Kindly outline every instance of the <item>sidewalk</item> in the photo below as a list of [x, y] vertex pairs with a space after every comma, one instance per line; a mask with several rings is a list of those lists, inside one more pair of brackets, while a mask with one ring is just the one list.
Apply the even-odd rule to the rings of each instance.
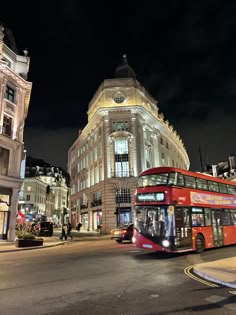
[[4, 241], [0, 241], [0, 253], [3, 252], [21, 251], [28, 250], [33, 250], [48, 247], [52, 247], [61, 245], [72, 242], [85, 241], [93, 241], [105, 239], [110, 239], [110, 235], [100, 235], [100, 233], [94, 232], [87, 232], [85, 231], [79, 232], [75, 230], [72, 230], [73, 240], [71, 241], [70, 239], [65, 241], [66, 240], [60, 240], [61, 229], [54, 229], [54, 232], [52, 237], [41, 237], [44, 239], [43, 246], [29, 247], [19, 248], [15, 247], [15, 243], [13, 242]]
[[227, 286], [227, 287], [236, 288], [236, 255], [235, 257], [204, 263], [198, 264], [194, 266], [193, 271], [201, 277], [216, 283]]

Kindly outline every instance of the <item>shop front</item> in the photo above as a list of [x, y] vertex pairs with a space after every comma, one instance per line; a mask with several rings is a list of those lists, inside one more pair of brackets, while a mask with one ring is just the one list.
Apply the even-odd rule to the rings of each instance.
[[89, 226], [88, 213], [82, 213], [81, 216], [82, 229], [86, 231], [90, 230], [89, 229]]
[[9, 194], [0, 194], [0, 239], [3, 240], [7, 240], [7, 238], [9, 226], [10, 212], [9, 213], [10, 199], [10, 192], [9, 190]]
[[101, 229], [102, 225], [102, 211], [100, 210], [95, 210], [97, 211], [93, 211], [93, 230], [97, 231], [95, 230]]

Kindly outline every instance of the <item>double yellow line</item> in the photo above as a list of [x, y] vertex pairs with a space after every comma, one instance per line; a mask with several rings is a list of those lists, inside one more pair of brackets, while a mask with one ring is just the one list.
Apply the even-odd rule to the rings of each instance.
[[[184, 273], [188, 276], [195, 280], [196, 281], [197, 281], [204, 284], [209, 286], [212, 287], [219, 287], [221, 286], [214, 283], [209, 282], [192, 274], [192, 271], [194, 266], [192, 265], [190, 266], [189, 266], [184, 269]], [[236, 295], [236, 291], [227, 291], [231, 294]]]
[[219, 287], [219, 285], [209, 282], [196, 276], [192, 274], [192, 270], [194, 266], [192, 265], [190, 266], [189, 266], [184, 269], [184, 273], [188, 276], [197, 281], [209, 286], [214, 287]]

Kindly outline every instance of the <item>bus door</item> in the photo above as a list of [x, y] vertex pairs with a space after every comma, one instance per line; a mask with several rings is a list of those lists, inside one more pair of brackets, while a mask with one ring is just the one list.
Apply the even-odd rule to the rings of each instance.
[[179, 248], [186, 248], [184, 249], [192, 248], [192, 232], [190, 224], [190, 210], [189, 208], [181, 207], [176, 207], [175, 211], [176, 231], [177, 243]]
[[221, 209], [211, 209], [212, 217], [212, 228], [213, 240], [214, 246], [221, 246], [224, 244], [223, 237], [223, 229], [221, 221]]

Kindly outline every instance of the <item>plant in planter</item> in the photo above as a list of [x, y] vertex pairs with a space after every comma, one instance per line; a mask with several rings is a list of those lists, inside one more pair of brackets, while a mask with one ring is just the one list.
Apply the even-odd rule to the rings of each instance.
[[33, 235], [31, 231], [31, 226], [26, 224], [22, 224], [17, 227], [16, 233], [15, 246], [18, 247], [25, 247], [42, 246], [43, 244], [43, 238], [38, 238]]

